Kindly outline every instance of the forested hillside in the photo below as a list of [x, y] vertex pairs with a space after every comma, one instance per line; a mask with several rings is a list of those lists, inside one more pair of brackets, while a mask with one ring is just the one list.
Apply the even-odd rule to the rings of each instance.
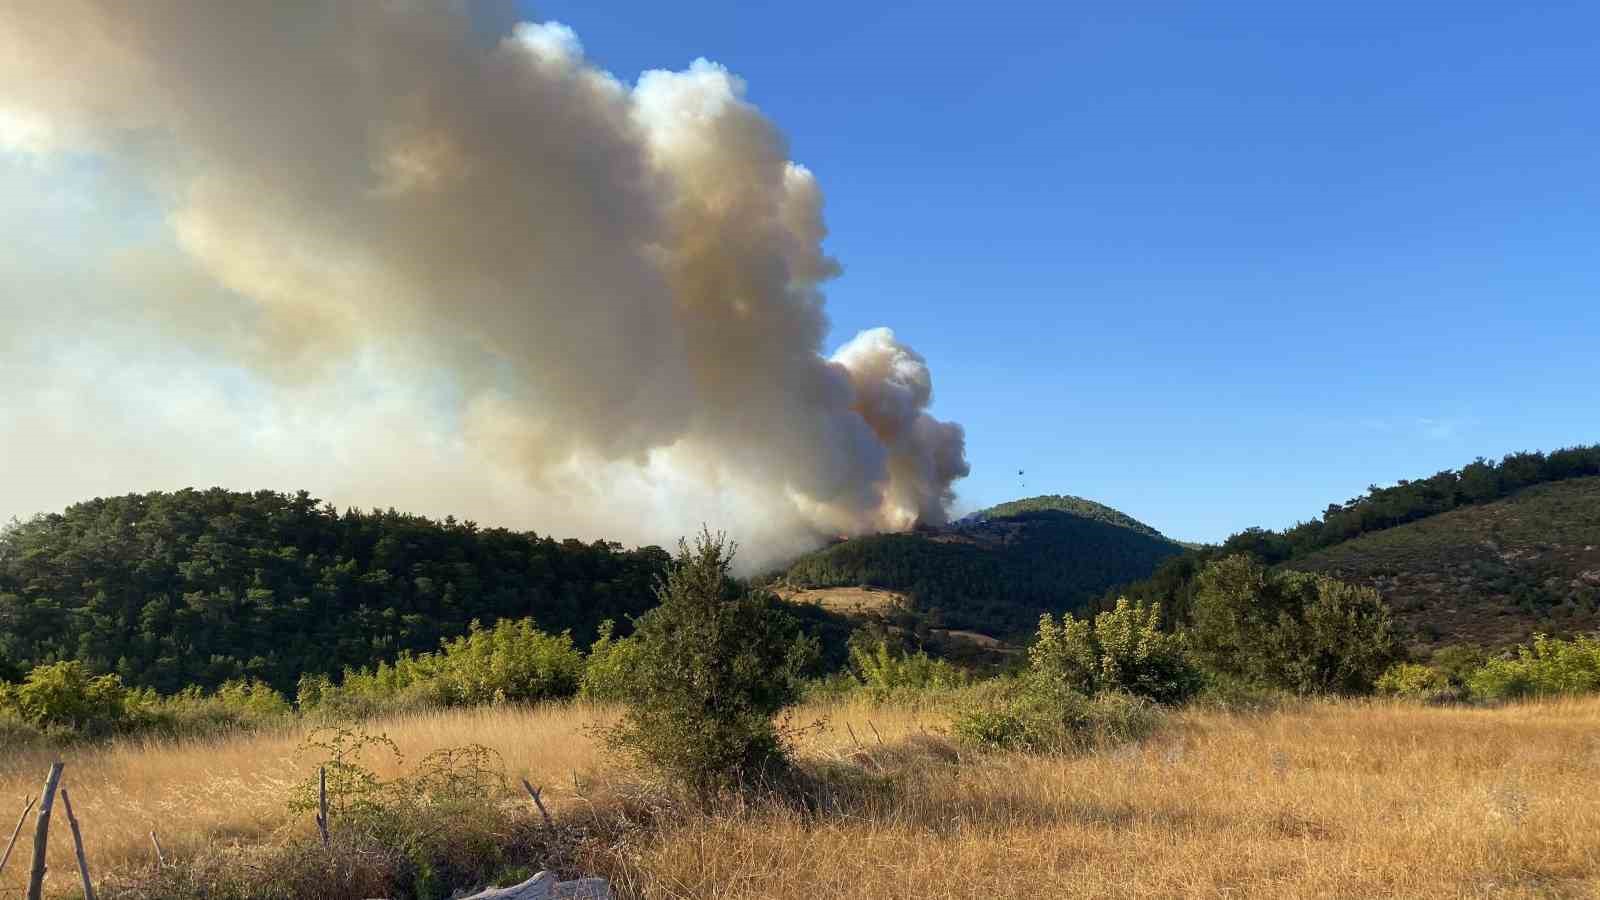
[[1043, 611], [1080, 610], [1110, 586], [1147, 575], [1166, 559], [1182, 552], [1182, 547], [1158, 535], [1061, 510], [1047, 509], [960, 523], [947, 529], [870, 536], [844, 541], [804, 557], [791, 566], [783, 580], [797, 589], [867, 585], [905, 592], [914, 612], [930, 625], [978, 631], [1002, 637], [1032, 630]]
[[669, 559], [659, 547], [626, 550], [617, 544], [580, 542], [385, 511], [339, 511], [306, 494], [240, 493], [211, 489], [97, 499], [11, 526], [0, 533], [0, 681], [41, 663], [74, 658], [135, 685], [171, 692], [189, 685], [213, 687], [231, 678], [255, 677], [291, 693], [300, 674], [337, 672], [395, 657], [401, 650], [435, 650], [441, 639], [464, 634], [472, 620], [532, 616], [546, 631], [572, 630], [580, 645], [593, 639], [599, 622], [639, 614], [653, 604], [652, 584]]
[[1014, 516], [1022, 513], [1048, 511], [1066, 512], [1083, 518], [1133, 530], [1152, 537], [1164, 537], [1159, 531], [1121, 511], [1101, 503], [1070, 495], [1042, 495], [1005, 502], [971, 514], [963, 521], [977, 521]]
[[1422, 645], [1468, 642], [1493, 647], [1525, 642], [1536, 632], [1570, 636], [1600, 627], [1600, 476], [1536, 485], [1493, 503], [1467, 507], [1391, 529], [1380, 531], [1296, 558], [1286, 565], [1298, 570], [1326, 573], [1345, 581], [1375, 587]]
[[1513, 644], [1540, 627], [1566, 633], [1594, 626], [1585, 609], [1589, 579], [1600, 578], [1600, 566], [1584, 548], [1600, 543], [1593, 524], [1600, 499], [1593, 486], [1600, 471], [1600, 444], [1552, 451], [1511, 453], [1498, 462], [1480, 458], [1464, 467], [1368, 492], [1342, 504], [1330, 504], [1322, 515], [1281, 531], [1251, 528], [1232, 536], [1220, 546], [1202, 548], [1165, 562], [1152, 577], [1112, 590], [1106, 601], [1118, 594], [1161, 603], [1177, 621], [1184, 620], [1193, 597], [1195, 576], [1208, 560], [1240, 552], [1281, 568], [1328, 572], [1376, 586], [1423, 643], [1456, 639], [1495, 645]]
[[1600, 444], [1559, 449], [1550, 453], [1524, 452], [1509, 454], [1497, 463], [1481, 457], [1458, 470], [1445, 470], [1423, 479], [1401, 481], [1390, 487], [1371, 486], [1365, 494], [1341, 504], [1332, 504], [1319, 516], [1282, 531], [1252, 528], [1231, 537], [1223, 546], [1224, 552], [1249, 552], [1268, 563], [1282, 562], [1373, 532], [1428, 518], [1458, 508], [1493, 502], [1533, 485], [1600, 474]]

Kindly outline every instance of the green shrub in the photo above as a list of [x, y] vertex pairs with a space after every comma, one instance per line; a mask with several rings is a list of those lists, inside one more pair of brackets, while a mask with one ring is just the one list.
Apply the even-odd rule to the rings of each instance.
[[1451, 686], [1459, 688], [1465, 686], [1470, 676], [1484, 665], [1488, 660], [1488, 655], [1483, 648], [1475, 644], [1459, 643], [1444, 646], [1434, 650], [1429, 659], [1429, 666], [1444, 674]]
[[[1066, 752], [1095, 744], [1136, 739], [1148, 733], [1160, 719], [1159, 709], [1147, 698], [1126, 691], [1116, 679], [1140, 683], [1128, 661], [1150, 660], [1176, 648], [1165, 643], [1160, 650], [1140, 655], [1123, 640], [1138, 628], [1126, 628], [1127, 623], [1153, 627], [1155, 621], [1143, 608], [1120, 602], [1116, 612], [1101, 615], [1110, 645], [1109, 650], [1096, 639], [1096, 624], [1067, 615], [1059, 627], [1049, 615], [1041, 617], [1038, 634], [1028, 653], [1028, 669], [1020, 678], [996, 680], [991, 688], [970, 699], [952, 723], [955, 734], [991, 748], [1037, 752]], [[1121, 664], [1106, 664], [1120, 655]], [[1160, 684], [1154, 677], [1143, 684]]]
[[263, 720], [282, 716], [291, 712], [291, 706], [283, 695], [264, 682], [253, 679], [228, 681], [219, 687], [215, 694], [216, 701], [225, 709], [239, 713], [244, 717]]
[[785, 746], [772, 717], [798, 698], [803, 675], [816, 656], [816, 644], [802, 637], [796, 623], [769, 594], [742, 589], [728, 574], [735, 549], [722, 537], [703, 532], [692, 549], [684, 541], [666, 579], [656, 588], [660, 604], [636, 621], [636, 671], [624, 720], [606, 733], [610, 745], [638, 758], [703, 798], [786, 766]]
[[377, 712], [412, 708], [528, 702], [573, 697], [584, 672], [584, 660], [567, 632], [555, 636], [538, 630], [531, 618], [501, 621], [487, 629], [472, 621], [467, 635], [442, 642], [439, 652], [417, 654], [402, 653], [393, 663], [382, 663], [370, 669], [347, 670], [340, 685], [321, 675], [302, 677], [296, 692], [301, 710], [320, 711], [340, 717], [360, 718]]
[[1281, 688], [1223, 673], [1209, 672], [1205, 674], [1203, 686], [1191, 703], [1200, 707], [1231, 713], [1264, 713], [1276, 710], [1295, 698], [1294, 694]]
[[1088, 696], [1057, 683], [1026, 678], [1014, 681], [1004, 696], [973, 704], [953, 720], [952, 731], [960, 737], [994, 749], [1051, 753], [1071, 752], [1098, 745], [1136, 740], [1149, 734], [1161, 721], [1160, 709], [1145, 699], [1114, 690]]
[[1358, 694], [1370, 691], [1378, 678], [1402, 653], [1390, 610], [1373, 589], [1345, 584], [1328, 576], [1288, 571], [1269, 571], [1246, 555], [1233, 555], [1208, 564], [1198, 575], [1192, 606], [1193, 623], [1187, 632], [1192, 649], [1202, 664], [1217, 674], [1304, 694]]
[[614, 623], [608, 619], [600, 625], [598, 639], [592, 644], [586, 660], [578, 695], [588, 699], [610, 702], [624, 702], [631, 693], [631, 681], [638, 666], [638, 643], [630, 638], [615, 638]]
[[1089, 695], [1102, 691], [1119, 691], [1165, 703], [1178, 703], [1191, 697], [1203, 683], [1199, 672], [1189, 660], [1182, 637], [1160, 630], [1160, 607], [1119, 599], [1114, 610], [1100, 613], [1091, 621], [1064, 614], [1058, 626], [1049, 614], [1041, 617], [1036, 638], [1028, 654], [1034, 678], [1049, 678], [1056, 686]]
[[1519, 647], [1514, 658], [1490, 660], [1468, 678], [1468, 688], [1475, 699], [1498, 701], [1525, 698], [1582, 694], [1600, 691], [1600, 638], [1579, 637], [1571, 641], [1553, 639], [1541, 634], [1535, 636], [1532, 645]]
[[932, 691], [946, 691], [964, 686], [969, 680], [969, 674], [944, 660], [932, 658], [922, 651], [912, 654], [892, 651], [886, 641], [880, 640], [870, 648], [854, 642], [850, 648], [851, 669], [860, 687], [876, 699], [885, 700], [895, 697]]
[[1401, 662], [1391, 666], [1376, 680], [1375, 687], [1380, 694], [1402, 698], [1430, 700], [1444, 696], [1451, 688], [1448, 676], [1435, 668], [1417, 663]]
[[0, 696], [0, 701], [10, 713], [25, 722], [42, 729], [63, 729], [85, 735], [105, 735], [126, 724], [128, 691], [116, 675], [93, 675], [83, 663], [73, 660], [33, 667], [20, 685], [8, 686]]
[[474, 620], [467, 635], [447, 642], [435, 658], [449, 686], [450, 702], [461, 705], [534, 701], [571, 697], [576, 693], [583, 670], [583, 658], [573, 645], [570, 633], [551, 635], [538, 630], [530, 617], [519, 620], [502, 620], [486, 631]]

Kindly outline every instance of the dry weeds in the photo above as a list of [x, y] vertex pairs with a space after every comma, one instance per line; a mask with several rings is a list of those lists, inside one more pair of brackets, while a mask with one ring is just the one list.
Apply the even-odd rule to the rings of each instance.
[[[852, 787], [827, 795], [819, 808], [760, 803], [707, 815], [674, 812], [592, 843], [583, 857], [634, 896], [655, 898], [1124, 897], [1574, 897], [1600, 894], [1600, 698], [1484, 710], [1425, 708], [1384, 703], [1312, 703], [1261, 716], [1187, 711], [1146, 743], [1063, 759], [975, 755], [938, 736], [938, 713], [857, 705], [806, 708], [796, 720], [828, 719], [829, 725], [802, 740], [809, 769]], [[285, 825], [287, 785], [303, 776], [292, 760], [298, 728], [201, 744], [153, 745], [130, 741], [66, 753], [67, 777], [97, 872], [154, 866], [148, 831], [157, 828], [169, 856], [184, 859], [228, 843], [272, 840]], [[622, 820], [638, 781], [601, 757], [585, 729], [606, 711], [573, 706], [436, 712], [373, 722], [412, 759], [439, 747], [478, 742], [501, 752], [509, 774], [543, 784], [556, 817], [574, 821]], [[0, 758], [0, 812], [11, 818], [45, 773], [48, 756], [30, 752]], [[50, 849], [55, 889], [68, 890], [69, 851], [58, 838]], [[21, 867], [15, 857], [0, 886], [16, 895]]]

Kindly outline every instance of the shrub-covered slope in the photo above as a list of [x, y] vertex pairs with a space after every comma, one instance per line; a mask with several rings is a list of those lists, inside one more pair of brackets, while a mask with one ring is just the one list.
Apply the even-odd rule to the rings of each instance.
[[1600, 477], [1585, 477], [1536, 485], [1492, 503], [1464, 507], [1400, 526], [1374, 532], [1295, 558], [1285, 567], [1332, 574], [1341, 579], [1375, 586], [1422, 643], [1447, 643], [1465, 641], [1497, 646], [1525, 641], [1534, 632], [1569, 634], [1600, 628]]
[[800, 559], [789, 568], [784, 580], [796, 589], [868, 585], [904, 592], [914, 613], [930, 624], [1003, 636], [1031, 631], [1042, 612], [1080, 611], [1110, 586], [1148, 576], [1162, 561], [1183, 551], [1180, 545], [1156, 534], [1060, 510], [1048, 509], [982, 519], [970, 519], [945, 529], [867, 536], [837, 543]]

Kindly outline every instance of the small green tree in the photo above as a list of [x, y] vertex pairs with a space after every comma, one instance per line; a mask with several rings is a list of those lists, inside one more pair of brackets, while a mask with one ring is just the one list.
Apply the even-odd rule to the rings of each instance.
[[639, 757], [703, 798], [786, 764], [785, 746], [773, 716], [799, 698], [802, 676], [816, 658], [817, 646], [802, 636], [795, 621], [767, 594], [744, 589], [728, 575], [736, 547], [704, 530], [692, 546], [681, 540], [675, 562], [657, 589], [659, 605], [636, 621], [634, 670], [626, 716], [608, 735], [610, 745]]
[[1247, 556], [1233, 555], [1209, 564], [1198, 576], [1192, 612], [1193, 622], [1187, 634], [1198, 659], [1211, 671], [1229, 677], [1306, 694], [1349, 694], [1369, 692], [1378, 678], [1403, 653], [1389, 609], [1373, 589], [1346, 584], [1328, 576], [1290, 571], [1269, 571]]

